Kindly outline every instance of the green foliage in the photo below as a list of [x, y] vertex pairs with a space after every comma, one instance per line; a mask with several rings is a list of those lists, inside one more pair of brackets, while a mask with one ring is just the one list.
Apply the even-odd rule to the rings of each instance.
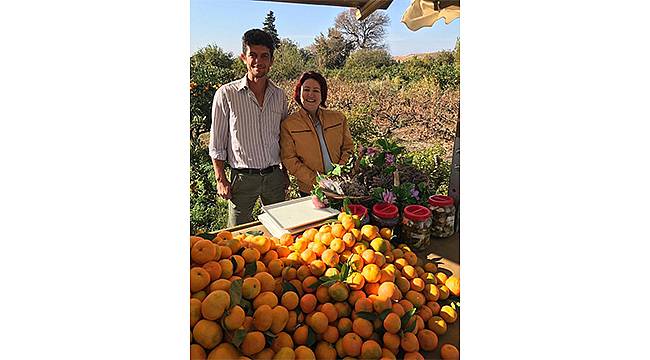
[[348, 114], [346, 114], [351, 134], [355, 145], [369, 146], [384, 135], [376, 124], [373, 122], [372, 117], [364, 107], [358, 107]]
[[450, 161], [446, 160], [444, 147], [437, 145], [436, 146], [405, 154], [406, 161], [411, 164], [416, 168], [429, 175], [432, 186], [431, 189], [434, 194], [447, 194], [448, 190], [448, 184], [451, 167]]
[[340, 31], [334, 28], [329, 28], [327, 37], [321, 33], [315, 39], [313, 49], [316, 59], [315, 64], [321, 69], [333, 69], [343, 67], [350, 53], [354, 46], [351, 42], [346, 41]]
[[385, 49], [359, 49], [351, 54], [345, 64], [345, 68], [362, 68], [369, 67], [378, 68], [391, 65], [395, 63], [390, 54]]
[[207, 150], [202, 147], [198, 139], [191, 140], [190, 149], [190, 230], [192, 234], [199, 232], [208, 232], [217, 230], [225, 227], [227, 223], [227, 201], [217, 198], [216, 187], [216, 183], [211, 161]]
[[307, 60], [296, 44], [287, 39], [282, 39], [280, 48], [275, 51], [273, 63], [269, 77], [275, 81], [288, 80], [295, 80], [305, 71], [309, 70], [308, 58]]

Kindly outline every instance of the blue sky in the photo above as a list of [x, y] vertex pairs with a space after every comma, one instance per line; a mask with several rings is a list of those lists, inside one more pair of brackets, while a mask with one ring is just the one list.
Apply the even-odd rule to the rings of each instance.
[[[209, 44], [215, 44], [227, 51], [237, 54], [241, 51], [241, 35], [250, 28], [262, 28], [264, 19], [269, 10], [273, 11], [276, 18], [275, 25], [281, 38], [290, 38], [302, 47], [310, 45], [319, 33], [327, 34], [327, 29], [333, 26], [335, 17], [347, 8], [341, 7], [280, 3], [246, 0], [190, 0], [190, 17], [191, 53]], [[460, 18], [447, 25], [441, 19], [432, 27], [426, 27], [414, 32], [409, 30], [401, 21], [402, 15], [412, 0], [394, 0], [386, 11], [391, 19], [391, 23], [388, 29], [387, 41], [391, 54], [396, 55], [429, 52], [445, 49], [453, 49], [456, 39], [460, 34]]]

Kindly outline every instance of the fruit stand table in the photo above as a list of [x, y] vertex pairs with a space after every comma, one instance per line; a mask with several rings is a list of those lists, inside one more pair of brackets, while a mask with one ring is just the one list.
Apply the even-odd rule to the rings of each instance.
[[[443, 257], [440, 261], [442, 264], [440, 267], [448, 270], [457, 276], [460, 276], [460, 234], [457, 232], [451, 236], [446, 238], [432, 238], [428, 247], [415, 252], [418, 256], [424, 259], [429, 259]], [[439, 337], [439, 344], [437, 349], [432, 353], [422, 353], [428, 359], [439, 359], [439, 349], [441, 344], [450, 343], [460, 349], [460, 313], [459, 311], [457, 321], [449, 325], [446, 333]], [[235, 235], [241, 233], [261, 231], [266, 236], [272, 236], [266, 228], [258, 221], [248, 223], [225, 229], [230, 231]]]

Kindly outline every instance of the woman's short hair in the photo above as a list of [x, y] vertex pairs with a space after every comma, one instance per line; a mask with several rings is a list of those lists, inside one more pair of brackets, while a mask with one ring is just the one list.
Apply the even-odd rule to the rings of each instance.
[[321, 102], [320, 106], [326, 107], [327, 93], [327, 84], [325, 79], [320, 73], [313, 71], [309, 71], [302, 74], [299, 79], [295, 86], [294, 91], [294, 99], [298, 104], [302, 106], [301, 99], [301, 88], [305, 81], [309, 79], [313, 79], [318, 82], [320, 86], [321, 96]]

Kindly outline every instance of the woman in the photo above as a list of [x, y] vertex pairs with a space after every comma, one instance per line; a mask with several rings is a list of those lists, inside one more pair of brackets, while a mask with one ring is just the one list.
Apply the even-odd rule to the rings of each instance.
[[281, 125], [280, 143], [282, 163], [297, 180], [301, 196], [307, 196], [315, 183], [317, 174], [324, 174], [333, 169], [335, 164], [345, 164], [353, 152], [353, 144], [351, 134], [345, 116], [340, 112], [326, 109], [327, 91], [327, 84], [325, 78], [319, 73], [311, 71], [302, 74], [294, 89], [294, 100], [300, 105], [300, 109], [286, 118]]

